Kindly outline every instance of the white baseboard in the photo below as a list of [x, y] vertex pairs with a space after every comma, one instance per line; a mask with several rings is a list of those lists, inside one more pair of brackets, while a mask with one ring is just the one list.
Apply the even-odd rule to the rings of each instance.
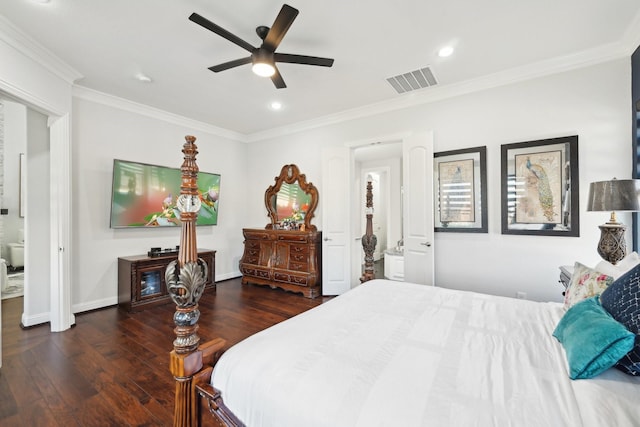
[[72, 313], [80, 313], [93, 310], [102, 308], [118, 304], [117, 296], [111, 297], [78, 304], [72, 306]]
[[[111, 306], [118, 304], [117, 296], [76, 304], [72, 306], [72, 312], [75, 314]], [[50, 312], [28, 316], [22, 315], [22, 324], [24, 327], [28, 327], [50, 322]], [[237, 271], [216, 276], [216, 282], [222, 281], [239, 277], [241, 277], [241, 273]]]
[[222, 281], [239, 277], [243, 275], [238, 271], [234, 272], [232, 272], [220, 275], [215, 276], [215, 281], [218, 282]]
[[42, 313], [34, 315], [26, 316], [23, 312], [22, 314], [21, 323], [23, 327], [29, 327], [38, 325], [50, 322], [50, 312], [45, 312], [47, 313]]

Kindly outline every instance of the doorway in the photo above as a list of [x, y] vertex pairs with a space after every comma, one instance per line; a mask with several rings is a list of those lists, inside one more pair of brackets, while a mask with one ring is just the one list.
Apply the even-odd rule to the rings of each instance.
[[361, 275], [364, 261], [364, 255], [361, 243], [361, 236], [365, 233], [366, 225], [365, 207], [366, 201], [366, 184], [368, 177], [372, 178], [372, 187], [374, 213], [372, 219], [373, 231], [377, 238], [377, 243], [374, 256], [376, 278], [384, 276], [383, 270], [385, 250], [400, 245], [402, 237], [402, 141], [393, 140], [386, 142], [378, 142], [368, 145], [354, 148], [355, 173], [354, 192], [358, 197], [360, 208], [356, 222], [356, 235], [352, 249], [352, 271]]
[[[362, 184], [360, 174], [356, 171], [355, 151], [368, 145], [388, 146], [382, 143], [355, 142], [324, 148], [322, 154], [322, 187], [325, 195], [322, 209], [323, 255], [323, 295], [340, 295], [359, 284], [360, 255], [355, 240], [362, 236], [356, 234], [361, 230], [360, 197]], [[401, 211], [402, 220], [390, 221], [401, 230], [403, 243], [404, 277], [406, 281], [433, 286], [434, 273], [433, 218], [432, 182], [433, 178], [433, 131], [426, 131], [405, 135], [388, 141], [399, 141], [402, 148], [402, 166], [397, 168], [403, 183], [400, 191], [390, 191], [389, 197], [396, 196], [398, 201], [389, 205]]]

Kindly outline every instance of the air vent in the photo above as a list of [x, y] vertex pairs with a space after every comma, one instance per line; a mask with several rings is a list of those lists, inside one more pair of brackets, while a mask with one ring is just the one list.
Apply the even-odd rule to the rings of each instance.
[[432, 86], [439, 84], [438, 83], [430, 68], [426, 67], [414, 71], [387, 78], [387, 80], [396, 91], [400, 94]]

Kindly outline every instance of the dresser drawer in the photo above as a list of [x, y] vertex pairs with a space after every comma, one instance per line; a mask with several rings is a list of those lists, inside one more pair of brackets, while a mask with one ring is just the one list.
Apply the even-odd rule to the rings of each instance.
[[296, 255], [308, 255], [309, 253], [309, 245], [290, 244], [289, 247], [289, 252], [291, 256]]
[[308, 272], [308, 267], [309, 269], [308, 263], [304, 263], [290, 262], [289, 265], [289, 269], [293, 271], [306, 272]]
[[246, 276], [254, 277], [264, 279], [270, 279], [270, 270], [252, 266], [243, 265], [241, 268], [241, 273]]
[[285, 233], [277, 235], [277, 240], [280, 241], [293, 242], [308, 243], [308, 236], [305, 234], [299, 234], [295, 232], [289, 232], [291, 233], [283, 234]]
[[259, 251], [260, 249], [260, 242], [256, 240], [246, 240], [245, 243], [245, 251], [248, 250], [252, 250]]
[[289, 258], [291, 262], [299, 263], [303, 263], [307, 264], [309, 258], [308, 253], [297, 253], [291, 252]]
[[279, 282], [288, 283], [301, 286], [308, 286], [308, 275], [298, 275], [290, 273], [286, 273], [281, 271], [274, 271], [274, 280]]

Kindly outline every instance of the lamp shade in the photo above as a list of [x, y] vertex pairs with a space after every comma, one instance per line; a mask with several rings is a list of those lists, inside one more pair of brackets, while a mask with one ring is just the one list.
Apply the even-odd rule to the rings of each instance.
[[590, 184], [587, 207], [587, 211], [640, 211], [640, 179], [624, 179], [618, 180], [614, 178], [614, 180], [594, 182]]

